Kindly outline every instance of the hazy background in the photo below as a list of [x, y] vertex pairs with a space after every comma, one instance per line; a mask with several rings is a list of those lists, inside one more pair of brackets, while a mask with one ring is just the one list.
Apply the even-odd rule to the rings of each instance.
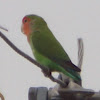
[[[20, 30], [21, 26], [21, 22], [23, 17], [28, 14], [36, 14], [43, 17], [45, 19], [53, 33], [63, 46], [66, 51], [69, 55], [73, 62], [73, 63], [77, 64], [77, 38], [82, 37], [84, 42], [85, 51], [83, 64], [82, 69], [82, 74], [81, 74], [83, 82], [83, 87], [85, 88], [92, 89], [98, 91], [100, 90], [100, 1], [98, 0], [0, 0], [0, 25], [4, 26], [5, 27], [9, 30], [9, 33], [2, 31], [16, 46], [26, 53], [33, 57], [31, 50], [28, 43], [27, 42], [26, 36], [22, 34]], [[28, 100], [28, 91], [29, 87], [37, 87], [44, 86], [49, 88], [53, 86], [56, 85], [47, 78], [45, 78], [40, 69], [19, 55], [14, 51], [0, 38], [0, 90], [4, 95], [6, 100]]]

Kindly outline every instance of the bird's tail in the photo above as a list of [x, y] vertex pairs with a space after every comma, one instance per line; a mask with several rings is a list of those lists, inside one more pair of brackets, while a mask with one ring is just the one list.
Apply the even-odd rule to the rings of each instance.
[[64, 75], [65, 74], [67, 76], [68, 76], [74, 80], [80, 82], [81, 80], [81, 78], [78, 72], [75, 71], [70, 69], [67, 69], [67, 71], [63, 69], [62, 71]]

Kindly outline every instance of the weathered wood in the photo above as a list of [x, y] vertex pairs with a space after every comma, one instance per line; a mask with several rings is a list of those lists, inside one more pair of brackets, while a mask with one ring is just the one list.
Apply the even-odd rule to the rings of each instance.
[[56, 87], [53, 88], [50, 88], [49, 90], [45, 87], [41, 87], [35, 88], [37, 87], [33, 87], [29, 89], [29, 99], [27, 100], [100, 100], [100, 92], [94, 92], [93, 90], [87, 89], [60, 89], [57, 91], [56, 92], [57, 88], [58, 87], [54, 88]]
[[85, 100], [85, 99], [90, 97], [93, 96], [94, 92], [94, 91], [86, 89], [60, 89], [59, 92], [60, 96], [65, 99], [68, 98], [70, 98], [67, 100]]
[[37, 87], [31, 87], [29, 90], [28, 100], [47, 100], [47, 95], [48, 97], [47, 92], [48, 94], [48, 89], [45, 87], [41, 87], [35, 88]]

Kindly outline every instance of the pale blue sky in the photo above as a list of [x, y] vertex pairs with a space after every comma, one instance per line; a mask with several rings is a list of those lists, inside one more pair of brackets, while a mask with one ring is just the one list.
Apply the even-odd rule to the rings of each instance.
[[[48, 25], [53, 33], [57, 38], [63, 46], [66, 51], [69, 55], [73, 62], [73, 63], [77, 64], [77, 40], [78, 36], [83, 38], [85, 50], [82, 71], [83, 87], [96, 90], [100, 90], [100, 1], [98, 0], [58, 0], [7, 0], [0, 0], [0, 25], [4, 26], [5, 27], [9, 30], [9, 33], [2, 31], [14, 44], [26, 53], [33, 57], [31, 50], [28, 43], [27, 42], [26, 36], [23, 35], [20, 30], [21, 26], [21, 21], [24, 16], [28, 14], [36, 14], [44, 18], [48, 24]], [[28, 96], [28, 91], [29, 87], [35, 86], [40, 87], [38, 86], [43, 86], [47, 87], [54, 86], [54, 83], [52, 82], [47, 78], [45, 78], [40, 69], [35, 66], [22, 57], [20, 56], [14, 51], [1, 39], [0, 40], [0, 90], [4, 95], [6, 100], [27, 100]]]

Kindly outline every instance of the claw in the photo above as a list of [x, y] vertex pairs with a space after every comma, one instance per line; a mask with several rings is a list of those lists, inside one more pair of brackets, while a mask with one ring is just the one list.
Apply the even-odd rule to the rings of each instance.
[[44, 75], [44, 76], [48, 77], [51, 76], [51, 72], [48, 68], [48, 70], [42, 70], [42, 71]]

